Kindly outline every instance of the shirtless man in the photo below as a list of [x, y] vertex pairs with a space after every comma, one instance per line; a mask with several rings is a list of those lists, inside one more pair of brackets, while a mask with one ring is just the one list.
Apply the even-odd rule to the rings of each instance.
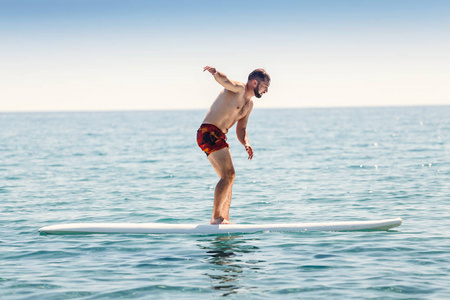
[[199, 146], [206, 154], [210, 162], [219, 176], [220, 179], [215, 189], [213, 211], [210, 224], [232, 224], [229, 218], [229, 212], [231, 201], [232, 191], [232, 187], [235, 177], [235, 173], [229, 148], [225, 135], [232, 126], [237, 122], [236, 131], [238, 139], [244, 146], [248, 154], [248, 159], [252, 159], [253, 155], [253, 151], [248, 138], [246, 128], [249, 116], [253, 107], [253, 96], [259, 98], [265, 93], [267, 93], [270, 83], [270, 76], [262, 69], [257, 69], [250, 73], [246, 84], [228, 79], [226, 75], [207, 65], [203, 71], [209, 71], [217, 82], [225, 88], [218, 96], [210, 108], [197, 133], [197, 141]]

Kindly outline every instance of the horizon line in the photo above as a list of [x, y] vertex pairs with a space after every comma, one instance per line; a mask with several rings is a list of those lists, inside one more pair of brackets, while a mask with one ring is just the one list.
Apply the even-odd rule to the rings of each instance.
[[[112, 112], [159, 112], [182, 111], [203, 111], [209, 109], [208, 108], [166, 108], [144, 109], [98, 109], [56, 110], [14, 110], [0, 111], [0, 114], [17, 113], [86, 113], [93, 112], [91, 113]], [[351, 105], [347, 106], [296, 106], [288, 107], [254, 107], [254, 110], [281, 110], [294, 109], [298, 110], [305, 109], [341, 109], [354, 108], [358, 109], [363, 108], [386, 108], [419, 107], [443, 107], [450, 106], [450, 104], [398, 104], [388, 105], [382, 104], [384, 105], [367, 105], [355, 106]]]

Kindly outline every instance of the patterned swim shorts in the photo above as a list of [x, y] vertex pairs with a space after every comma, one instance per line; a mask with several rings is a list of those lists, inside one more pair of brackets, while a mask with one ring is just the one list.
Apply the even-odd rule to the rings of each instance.
[[222, 149], [226, 147], [229, 148], [229, 144], [226, 142], [227, 138], [225, 134], [216, 126], [212, 124], [202, 124], [197, 132], [197, 142], [200, 148], [205, 152], [207, 156], [211, 153]]

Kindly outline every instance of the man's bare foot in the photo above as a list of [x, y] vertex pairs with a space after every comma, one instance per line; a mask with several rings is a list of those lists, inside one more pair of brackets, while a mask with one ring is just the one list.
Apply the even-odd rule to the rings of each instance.
[[210, 224], [213, 225], [231, 225], [235, 223], [233, 223], [229, 220], [222, 218], [224, 217], [218, 217], [220, 218], [212, 219], [211, 218]]

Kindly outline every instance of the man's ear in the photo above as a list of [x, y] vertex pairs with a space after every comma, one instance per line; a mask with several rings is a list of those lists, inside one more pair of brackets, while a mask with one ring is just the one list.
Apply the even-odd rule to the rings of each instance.
[[255, 78], [252, 82], [253, 87], [257, 87], [258, 83], [258, 82]]

